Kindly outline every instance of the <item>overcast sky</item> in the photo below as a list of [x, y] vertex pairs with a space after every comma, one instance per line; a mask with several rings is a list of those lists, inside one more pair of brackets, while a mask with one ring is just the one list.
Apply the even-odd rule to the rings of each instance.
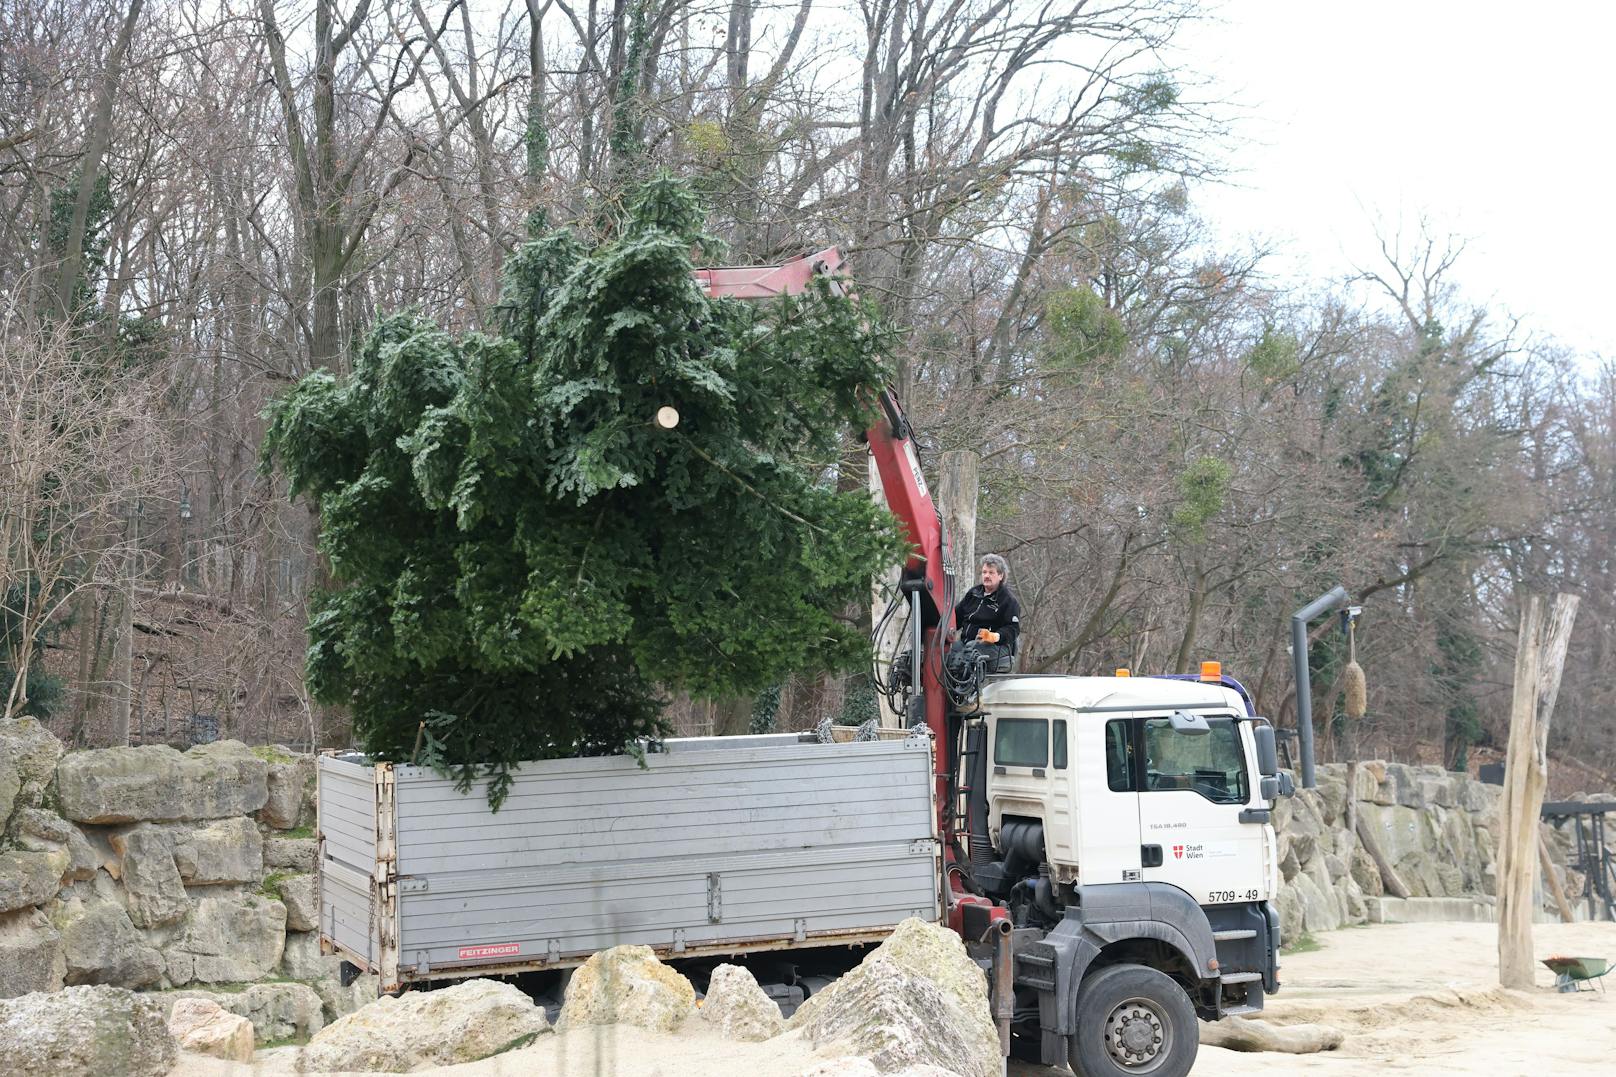
[[1227, 163], [1242, 172], [1228, 186], [1198, 191], [1199, 211], [1228, 237], [1263, 236], [1284, 254], [1269, 270], [1305, 281], [1337, 278], [1374, 258], [1376, 222], [1415, 227], [1421, 215], [1469, 242], [1457, 275], [1467, 298], [1522, 316], [1530, 327], [1577, 349], [1615, 357], [1616, 211], [1612, 210], [1616, 92], [1611, 76], [1616, 39], [1616, 5], [1572, 0], [1506, 4], [1490, 0], [1357, 0], [1351, 4], [1301, 0], [1214, 0], [1214, 20], [1185, 28], [1175, 61], [1204, 73], [1240, 113]]

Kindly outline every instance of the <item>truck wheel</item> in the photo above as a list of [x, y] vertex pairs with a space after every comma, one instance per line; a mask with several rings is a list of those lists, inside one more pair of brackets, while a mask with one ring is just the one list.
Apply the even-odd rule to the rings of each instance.
[[1198, 1054], [1198, 1021], [1191, 1001], [1183, 988], [1166, 974], [1144, 965], [1124, 964], [1105, 968], [1085, 979], [1079, 991], [1076, 1010], [1076, 1034], [1070, 1056], [1072, 1068], [1082, 1077], [1185, 1077], [1190, 1071]]

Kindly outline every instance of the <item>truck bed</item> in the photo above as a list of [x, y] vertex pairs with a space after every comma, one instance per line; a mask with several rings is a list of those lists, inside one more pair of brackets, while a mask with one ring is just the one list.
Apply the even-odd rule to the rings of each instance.
[[930, 738], [826, 744], [809, 735], [673, 739], [641, 765], [628, 755], [525, 763], [499, 812], [490, 812], [481, 784], [461, 795], [452, 782], [423, 767], [370, 763], [355, 754], [323, 756], [319, 761], [320, 923], [322, 947], [381, 977], [384, 991], [412, 981], [567, 967], [615, 944], [641, 943], [670, 958], [881, 940], [904, 917], [939, 918], [940, 860], [932, 800], [932, 754]]

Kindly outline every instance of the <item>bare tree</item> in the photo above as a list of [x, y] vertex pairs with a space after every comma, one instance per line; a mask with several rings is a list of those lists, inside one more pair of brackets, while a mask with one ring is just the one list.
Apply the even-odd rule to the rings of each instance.
[[130, 522], [141, 499], [157, 496], [167, 436], [140, 381], [107, 371], [103, 356], [85, 352], [71, 326], [43, 323], [13, 301], [0, 302], [0, 536], [0, 588], [8, 624], [6, 665], [14, 672], [4, 703], [6, 718], [27, 710], [30, 667], [47, 632], [58, 625], [81, 592], [120, 586], [137, 570], [138, 546]]

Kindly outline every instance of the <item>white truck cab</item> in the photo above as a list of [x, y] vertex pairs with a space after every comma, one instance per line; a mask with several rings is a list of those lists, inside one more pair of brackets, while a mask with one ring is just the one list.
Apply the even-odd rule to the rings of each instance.
[[961, 715], [965, 777], [960, 789], [970, 837], [969, 876], [976, 891], [1008, 911], [1013, 927], [1016, 1052], [1051, 1065], [1066, 1062], [1086, 1077], [1135, 1073], [1172, 1077], [1187, 1072], [1194, 1059], [1193, 1031], [1184, 1022], [1261, 1011], [1265, 995], [1278, 989], [1277, 841], [1270, 820], [1273, 800], [1294, 790], [1278, 768], [1273, 727], [1252, 713], [1243, 689], [1213, 668], [1204, 678], [1007, 675], [986, 678], [975, 711]]
[[[989, 831], [998, 846], [1006, 819], [1042, 821], [1046, 859], [1055, 883], [1078, 885], [1159, 881], [1180, 888], [1201, 905], [1273, 901], [1278, 885], [1276, 839], [1267, 817], [1272, 804], [1262, 796], [1254, 723], [1246, 719], [1246, 704], [1234, 690], [1217, 683], [1150, 678], [1010, 676], [991, 680], [981, 694], [991, 753], [988, 770]], [[1191, 714], [1205, 723], [1185, 729], [1175, 727], [1174, 712]]]

